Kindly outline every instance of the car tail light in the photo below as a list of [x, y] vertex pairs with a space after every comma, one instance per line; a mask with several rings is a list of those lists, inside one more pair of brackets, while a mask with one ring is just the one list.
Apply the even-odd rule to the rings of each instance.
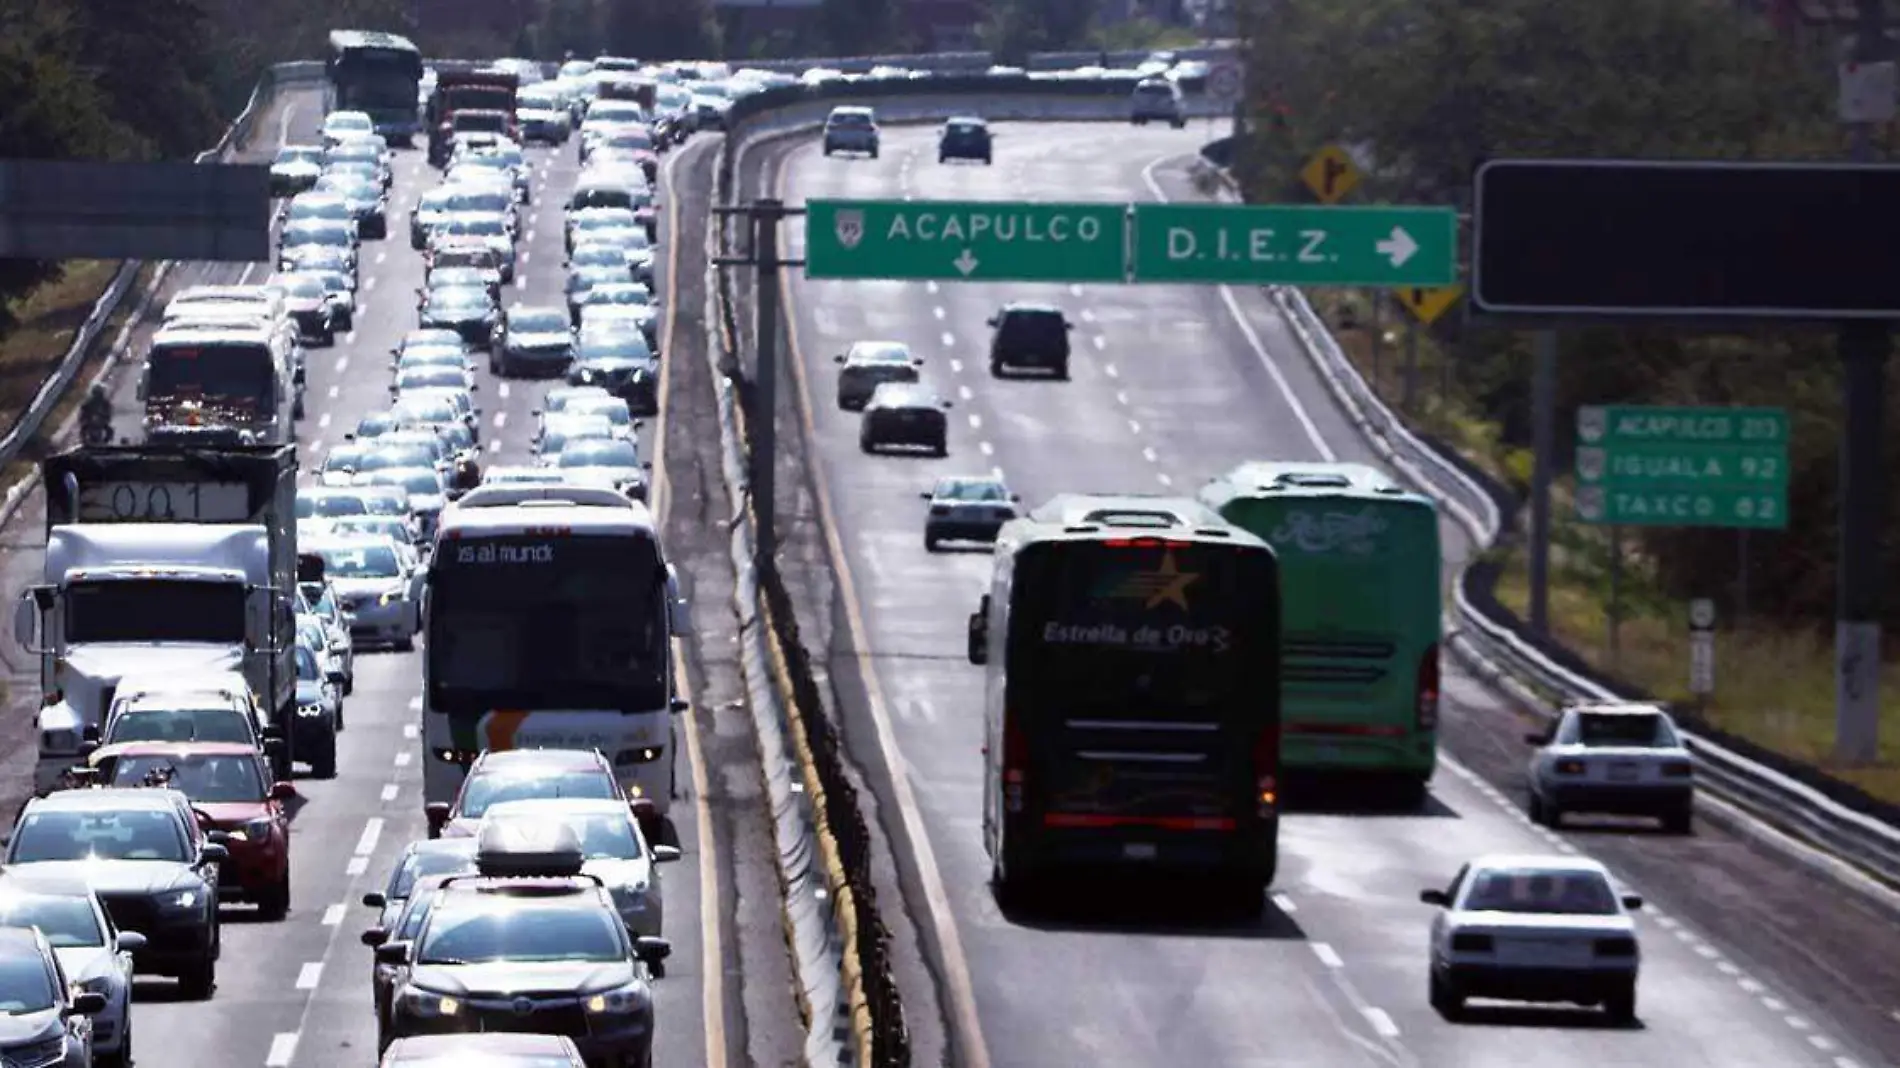
[[1277, 807], [1277, 776], [1280, 760], [1280, 731], [1277, 725], [1260, 731], [1251, 753], [1255, 777], [1257, 813], [1261, 818], [1270, 818]]
[[1663, 776], [1673, 778], [1687, 778], [1693, 776], [1693, 765], [1686, 761], [1665, 763], [1662, 768]]
[[1494, 948], [1494, 941], [1492, 936], [1485, 934], [1458, 933], [1452, 936], [1450, 946], [1454, 952], [1491, 952]]
[[1417, 689], [1416, 728], [1422, 731], [1434, 730], [1438, 722], [1438, 710], [1440, 695], [1440, 677], [1439, 646], [1435, 642], [1422, 654], [1417, 671]]
[[1024, 812], [1029, 752], [1027, 739], [1006, 713], [1003, 754], [1003, 775], [1005, 810], [1012, 815]]
[[1583, 761], [1574, 759], [1565, 759], [1557, 762], [1554, 769], [1558, 774], [1573, 775], [1585, 773], [1586, 767]]
[[928, 513], [933, 516], [946, 516], [950, 514], [951, 509], [946, 505], [932, 505]]
[[1633, 938], [1625, 937], [1597, 939], [1595, 943], [1595, 954], [1599, 957], [1630, 958], [1637, 956], [1637, 944]]

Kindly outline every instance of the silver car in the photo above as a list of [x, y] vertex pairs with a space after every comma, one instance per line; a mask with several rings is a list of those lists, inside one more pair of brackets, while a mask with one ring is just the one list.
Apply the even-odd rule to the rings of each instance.
[[650, 845], [630, 807], [618, 800], [550, 797], [500, 802], [490, 806], [483, 816], [483, 827], [502, 821], [521, 821], [531, 824], [560, 821], [570, 826], [581, 841], [585, 857], [584, 872], [599, 878], [607, 886], [625, 925], [634, 937], [662, 937], [664, 908], [658, 865], [679, 860], [683, 854], [676, 846]]
[[105, 1011], [106, 996], [96, 991], [79, 989], [76, 979], [67, 973], [49, 938], [30, 926], [0, 927], [0, 999], [8, 1008], [0, 1020], [0, 1057], [5, 1064], [51, 1068], [91, 1068], [94, 1062], [94, 1017]]
[[351, 618], [352, 638], [361, 643], [389, 644], [400, 650], [411, 650], [420, 627], [419, 578], [393, 540], [382, 537], [338, 535], [303, 547], [324, 558], [326, 578], [334, 584]]
[[327, 647], [342, 670], [341, 691], [346, 696], [354, 691], [354, 652], [350, 636], [350, 620], [332, 583], [326, 580], [320, 583], [302, 583], [303, 593], [311, 614], [321, 620], [324, 627]]
[[[0, 879], [0, 927], [28, 927], [38, 929], [48, 942], [69, 985], [104, 997], [104, 1008], [92, 1018], [94, 1059], [116, 1065], [129, 1064], [133, 1056], [129, 1024], [133, 969], [132, 952], [145, 946], [145, 935], [117, 929], [92, 890], [83, 881], [9, 873]], [[7, 1063], [20, 1063], [10, 1055]]]

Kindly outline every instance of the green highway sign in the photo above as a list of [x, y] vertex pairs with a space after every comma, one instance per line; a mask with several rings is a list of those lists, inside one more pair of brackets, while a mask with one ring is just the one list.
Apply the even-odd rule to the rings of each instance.
[[1579, 518], [1587, 522], [1616, 525], [1784, 528], [1787, 521], [1789, 424], [1785, 410], [1768, 408], [1696, 408], [1629, 406], [1587, 406], [1579, 409], [1575, 472], [1577, 481], [1576, 505]]
[[806, 276], [815, 279], [944, 279], [980, 282], [1124, 282], [1127, 204], [872, 200], [813, 200], [806, 202]]
[[1203, 205], [1143, 203], [1134, 206], [1133, 280], [1146, 283], [1221, 283], [1313, 286], [1438, 287], [1459, 283], [1457, 213], [1453, 208], [1413, 207]]

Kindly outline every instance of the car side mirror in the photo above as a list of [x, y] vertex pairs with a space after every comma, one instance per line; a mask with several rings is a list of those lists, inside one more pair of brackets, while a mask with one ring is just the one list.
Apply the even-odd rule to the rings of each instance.
[[1524, 742], [1528, 745], [1539, 747], [1546, 745], [1550, 739], [1550, 734], [1547, 732], [1528, 732], [1523, 735]]
[[1621, 899], [1623, 906], [1629, 910], [1640, 910], [1644, 905], [1644, 900], [1641, 895], [1635, 894], [1624, 894]]
[[1012, 503], [1021, 503], [1022, 499], [1021, 494], [1012, 493], [1009, 498]]
[[[390, 942], [386, 940], [374, 947], [374, 962], [380, 965], [403, 966], [409, 962], [410, 943], [403, 941]], [[364, 932], [367, 945], [367, 937], [370, 932]], [[384, 932], [385, 940], [388, 933]]]
[[201, 860], [206, 863], [217, 863], [221, 864], [229, 860], [229, 854], [227, 848], [221, 844], [209, 841], [201, 850]]
[[543, 413], [543, 409], [539, 408], [530, 409], [530, 416], [540, 417]]
[[988, 326], [995, 327], [999, 325], [999, 319], [996, 317], [991, 317], [986, 321]]
[[920, 499], [927, 501], [931, 500], [933, 495], [930, 491], [920, 491], [918, 495]]
[[988, 643], [987, 616], [989, 595], [985, 595], [979, 609], [968, 617], [966, 641], [968, 659], [973, 665], [987, 665]]
[[846, 356], [843, 354], [838, 354], [833, 357], [835, 363], [842, 364], [846, 363]]
[[655, 937], [643, 936], [635, 939], [635, 955], [644, 963], [651, 967], [664, 961], [670, 956], [672, 947], [667, 940]]
[[450, 806], [444, 802], [432, 802], [425, 805], [425, 817], [427, 821], [429, 838], [439, 838], [443, 828], [449, 820]]
[[684, 854], [678, 846], [664, 845], [656, 845], [651, 847], [652, 856], [655, 863], [670, 863], [679, 861]]
[[470, 385], [470, 391], [473, 392], [480, 391], [481, 387], [479, 382], [475, 382]]
[[388, 941], [389, 933], [386, 929], [379, 927], [374, 927], [361, 932], [359, 939], [362, 944], [373, 949], [378, 949]]
[[686, 699], [678, 697], [673, 697], [669, 703], [669, 709], [672, 714], [681, 714], [685, 712], [690, 708], [690, 704]]
[[352, 431], [353, 432], [346, 432], [343, 436], [343, 440], [348, 441], [354, 441], [357, 437], [356, 433]]
[[107, 1007], [107, 999], [104, 993], [96, 991], [82, 991], [74, 996], [71, 1006], [71, 1013], [75, 1015], [88, 1016], [93, 1016], [104, 1012]]
[[78, 755], [82, 761], [89, 759], [100, 747], [100, 743], [95, 739], [92, 739], [81, 742], [78, 751]]
[[143, 934], [135, 931], [120, 931], [117, 935], [115, 945], [118, 950], [126, 952], [136, 952], [146, 947], [148, 940]]
[[[230, 837], [229, 833], [221, 830], [207, 830], [206, 835], [207, 843], [228, 848]], [[197, 810], [193, 809], [201, 823], [210, 820], [209, 815]]]
[[953, 408], [953, 402], [946, 399], [941, 402], [941, 406], [946, 410]]
[[298, 795], [297, 789], [293, 783], [286, 781], [272, 783], [269, 794], [271, 800], [285, 802], [295, 799]]
[[361, 900], [364, 906], [378, 909], [387, 907], [388, 902], [384, 893], [375, 891], [364, 893]]
[[1422, 903], [1439, 907], [1449, 907], [1449, 897], [1443, 889], [1427, 889], [1420, 892], [1419, 899]]

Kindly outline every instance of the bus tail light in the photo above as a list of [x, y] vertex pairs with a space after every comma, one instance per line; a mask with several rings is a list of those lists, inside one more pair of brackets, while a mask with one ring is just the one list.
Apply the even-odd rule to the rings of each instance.
[[1262, 818], [1270, 818], [1277, 808], [1277, 776], [1280, 760], [1280, 730], [1277, 725], [1261, 732], [1257, 738], [1253, 750], [1252, 759], [1256, 782], [1256, 798], [1258, 815]]
[[1419, 730], [1433, 730], [1437, 727], [1440, 695], [1440, 676], [1439, 645], [1435, 643], [1424, 652], [1417, 670], [1417, 696], [1416, 725]]
[[1029, 751], [1027, 740], [1019, 729], [1006, 714], [1003, 753], [1003, 786], [1005, 811], [1010, 814], [1020, 814], [1025, 811], [1026, 802], [1025, 795]]

